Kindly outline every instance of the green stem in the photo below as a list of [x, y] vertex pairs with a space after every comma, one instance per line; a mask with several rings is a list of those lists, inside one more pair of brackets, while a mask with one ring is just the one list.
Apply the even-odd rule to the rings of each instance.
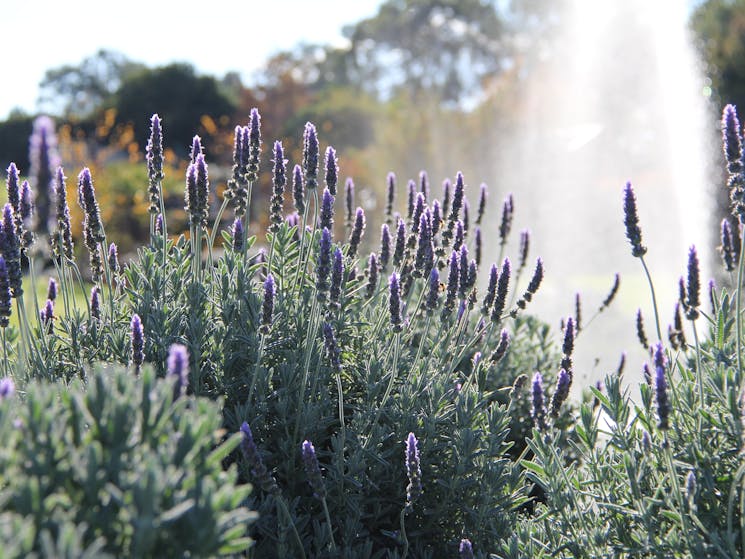
[[285, 515], [290, 525], [295, 540], [302, 559], [306, 559], [306, 555], [303, 548], [302, 541], [297, 531], [297, 529], [293, 521], [288, 508], [283, 498], [279, 494], [276, 498], [278, 504]]
[[651, 294], [657, 334], [659, 342], [663, 340], [661, 332], [659, 316], [658, 311], [658, 307], [654, 288], [651, 276], [643, 256], [639, 256], [641, 262], [650, 287]]
[[741, 344], [742, 334], [741, 304], [742, 300], [743, 274], [743, 270], [745, 266], [745, 235], [741, 235], [741, 243], [739, 255], [739, 262], [737, 278], [736, 301], [736, 345], [737, 367], [737, 374], [736, 383], [739, 385], [742, 375], [742, 348]]
[[366, 449], [368, 444], [372, 439], [374, 429], [378, 422], [383, 409], [392, 390], [397, 374], [398, 362], [400, 351], [400, 342], [401, 332], [396, 332], [394, 342], [393, 365], [390, 374], [390, 378], [387, 387], [380, 404], [377, 409], [375, 417], [370, 428], [370, 434], [363, 444], [363, 449]]
[[331, 551], [336, 551], [336, 546], [333, 534], [333, 530], [331, 522], [330, 516], [325, 497], [321, 500], [323, 507], [325, 518], [329, 528], [329, 532], [331, 540]]
[[405, 509], [402, 509], [400, 515], [400, 521], [401, 537], [403, 541], [404, 547], [402, 554], [402, 559], [404, 559], [407, 557], [409, 549], [409, 543], [406, 532], [405, 527]]

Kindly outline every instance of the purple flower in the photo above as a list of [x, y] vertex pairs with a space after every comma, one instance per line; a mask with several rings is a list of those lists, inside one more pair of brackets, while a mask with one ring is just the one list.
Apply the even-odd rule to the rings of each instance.
[[500, 245], [505, 245], [511, 229], [514, 213], [514, 203], [512, 194], [509, 194], [505, 199], [503, 203], [501, 221], [499, 229]]
[[198, 154], [196, 160], [195, 164], [196, 172], [196, 182], [197, 204], [199, 222], [203, 227], [207, 227], [209, 205], [208, 201], [209, 193], [209, 184], [207, 164], [203, 154]]
[[327, 228], [329, 232], [333, 232], [334, 216], [334, 198], [329, 188], [325, 188], [322, 196], [320, 216], [320, 228]]
[[373, 297], [377, 288], [379, 271], [378, 262], [375, 253], [371, 253], [368, 260], [368, 280], [366, 288], [366, 298], [370, 298]]
[[396, 183], [396, 178], [395, 173], [389, 172], [387, 176], [387, 186], [386, 209], [385, 208], [386, 223], [392, 224], [394, 198]]
[[155, 225], [155, 233], [158, 235], [163, 235], [165, 230], [164, 225], [164, 223], [163, 214], [159, 213], [156, 218]]
[[734, 270], [736, 266], [737, 256], [737, 249], [729, 222], [725, 217], [721, 223], [721, 246], [719, 247], [726, 270], [730, 272]]
[[405, 250], [406, 234], [405, 222], [399, 218], [397, 223], [396, 238], [393, 257], [394, 266], [399, 266], [402, 264]]
[[100, 291], [98, 287], [94, 285], [91, 290], [90, 303], [90, 315], [92, 319], [100, 320], [101, 316], [100, 301]]
[[693, 503], [695, 500], [697, 489], [697, 482], [695, 472], [693, 469], [688, 474], [686, 478], [685, 491], [686, 489], [686, 496], [689, 502], [689, 503]]
[[236, 252], [241, 252], [243, 248], [244, 234], [244, 229], [241, 218], [237, 217], [233, 223], [232, 232], [232, 249]]
[[42, 115], [35, 119], [30, 140], [29, 158], [30, 162], [29, 176], [36, 193], [37, 218], [36, 231], [45, 236], [49, 233], [49, 223], [51, 215], [51, 193], [53, 188], [54, 170], [61, 163], [57, 149], [57, 141], [53, 120], [47, 116]]
[[14, 221], [13, 210], [10, 203], [6, 203], [3, 209], [2, 229], [0, 239], [0, 251], [4, 256], [8, 274], [12, 297], [16, 298], [23, 295], [20, 245]]
[[15, 386], [13, 380], [8, 377], [0, 379], [0, 401], [6, 400], [13, 397], [15, 393]]
[[423, 494], [422, 483], [422, 476], [420, 464], [420, 459], [417, 439], [413, 433], [409, 433], [406, 441], [405, 456], [407, 477], [409, 481], [407, 488], [407, 496], [405, 510], [407, 513], [411, 512], [414, 502]]
[[380, 262], [381, 271], [385, 272], [391, 257], [391, 241], [390, 230], [388, 224], [383, 224], [381, 228]]
[[105, 237], [101, 220], [99, 207], [95, 197], [95, 192], [90, 171], [88, 168], [84, 168], [79, 175], [78, 182], [79, 202], [85, 213], [83, 226], [84, 240], [89, 253], [91, 271], [94, 283], [99, 281], [103, 273], [103, 264], [101, 255], [99, 253], [97, 245], [105, 240]]
[[480, 227], [476, 227], [474, 233], [474, 250], [475, 260], [478, 266], [482, 265], [481, 264], [482, 248], [482, 236]]
[[300, 165], [295, 165], [293, 169], [293, 199], [295, 207], [301, 215], [305, 209], [304, 190], [304, 179]]
[[432, 218], [432, 233], [433, 237], [439, 232], [442, 220], [442, 211], [439, 200], [434, 200], [432, 203], [432, 208], [431, 212]]
[[269, 332], [272, 322], [272, 318], [274, 307], [274, 302], [276, 291], [275, 281], [272, 275], [268, 274], [264, 283], [264, 294], [262, 308], [262, 321], [261, 332], [265, 334]]
[[464, 199], [463, 206], [463, 220], [462, 218], [464, 235], [465, 236], [468, 234], [470, 222], [470, 205], [467, 199]]
[[353, 227], [349, 240], [349, 249], [348, 256], [353, 259], [356, 254], [365, 228], [365, 215], [362, 208], [358, 207], [356, 211], [355, 221]]
[[742, 150], [740, 129], [740, 125], [734, 105], [728, 104], [723, 108], [722, 123], [722, 130], [723, 150], [727, 164], [728, 172], [732, 175], [740, 174], [743, 170], [742, 165]]
[[9, 277], [5, 259], [0, 255], [0, 328], [6, 328], [9, 324], [9, 318], [12, 312], [12, 296]]
[[321, 500], [326, 498], [326, 491], [315, 450], [311, 442], [306, 439], [302, 444], [301, 455], [308, 482], [312, 489], [315, 497]]
[[340, 305], [341, 291], [344, 278], [344, 269], [343, 254], [341, 249], [337, 247], [334, 253], [333, 258], [331, 277], [331, 284], [329, 294], [330, 302], [338, 309]]
[[260, 117], [258, 110], [253, 107], [250, 112], [248, 138], [247, 181], [254, 182], [258, 180], [259, 166], [259, 162], [261, 146]]
[[342, 368], [341, 363], [341, 353], [336, 340], [332, 326], [328, 322], [324, 322], [322, 328], [324, 339], [324, 349], [331, 363], [331, 365], [335, 373], [340, 373]]
[[487, 186], [485, 183], [481, 183], [480, 187], [480, 191], [476, 222], [477, 226], [481, 224], [485, 209], [487, 197]]
[[329, 276], [331, 269], [331, 247], [332, 241], [330, 232], [327, 228], [323, 228], [319, 246], [319, 252], [316, 267], [316, 281], [317, 299], [321, 302], [325, 302], [329, 289]]
[[55, 318], [53, 301], [48, 298], [43, 308], [39, 311], [40, 319], [47, 333], [51, 333], [53, 326], [53, 322]]
[[501, 321], [502, 316], [506, 303], [511, 272], [511, 265], [509, 259], [505, 258], [502, 265], [502, 269], [497, 281], [497, 285], [496, 294], [492, 311], [491, 318], [493, 322], [497, 322]]
[[700, 278], [699, 263], [696, 251], [695, 246], [691, 246], [689, 252], [687, 270], [687, 282], [686, 287], [687, 299], [685, 303], [686, 313], [686, 317], [690, 320], [696, 320], [699, 315], [698, 307], [700, 306]]
[[443, 192], [442, 215], [443, 217], [447, 215], [449, 211], [451, 200], [451, 189], [452, 185], [450, 179], [445, 179], [443, 182]]
[[506, 329], [503, 329], [500, 334], [500, 338], [497, 346], [492, 354], [490, 358], [492, 362], [497, 363], [502, 360], [506, 353], [509, 348], [510, 342], [510, 338], [508, 333]]
[[449, 269], [445, 300], [441, 316], [442, 322], [446, 321], [453, 312], [458, 291], [459, 281], [459, 263], [458, 252], [454, 251], [451, 254], [449, 261]]
[[190, 161], [192, 164], [196, 163], [196, 159], [198, 155], [203, 155], [203, 150], [200, 136], [194, 135], [192, 141], [192, 145], [190, 153]]
[[618, 291], [620, 284], [620, 277], [617, 272], [614, 277], [614, 282], [611, 289], [599, 308], [597, 312], [601, 312], [611, 304], [615, 297]]
[[425, 308], [428, 315], [431, 315], [436, 308], [437, 308], [440, 288], [439, 277], [439, 273], [436, 267], [433, 267], [430, 272], [428, 282], [428, 288], [425, 303]]
[[161, 198], [161, 183], [164, 178], [163, 167], [163, 151], [161, 121], [158, 114], [153, 114], [151, 118], [150, 136], [146, 148], [146, 156], [149, 184], [148, 190], [150, 203], [149, 212], [156, 215], [160, 212]]
[[401, 294], [398, 274], [394, 273], [389, 278], [389, 301], [390, 321], [393, 328], [394, 332], [399, 333], [402, 329], [401, 302]]
[[536, 372], [534, 375], [532, 383], [532, 415], [535, 428], [539, 431], [545, 431], [547, 427], [546, 420], [546, 412], [544, 400], [544, 394], [542, 377], [540, 373]]
[[412, 232], [417, 233], [419, 232], [420, 221], [424, 211], [425, 203], [425, 199], [423, 194], [418, 193], [415, 200], [413, 209], [412, 220]]
[[138, 314], [133, 314], [130, 326], [131, 348], [131, 353], [132, 363], [137, 373], [144, 361], [144, 334], [141, 320]]
[[637, 337], [641, 344], [646, 350], [649, 346], [648, 341], [645, 331], [641, 309], [638, 309], [636, 316], [636, 325]]
[[66, 198], [66, 189], [65, 178], [62, 167], [57, 167], [55, 187], [57, 225], [53, 241], [54, 254], [59, 258], [63, 256], [68, 259], [73, 259], [73, 244], [71, 232], [70, 213]]
[[264, 464], [257, 446], [254, 440], [251, 429], [247, 423], [243, 422], [240, 430], [243, 436], [241, 444], [241, 448], [250, 470], [254, 482], [266, 493], [275, 494], [279, 494], [279, 488], [274, 478], [269, 472]]
[[415, 210], [416, 198], [417, 194], [416, 189], [416, 184], [413, 180], [409, 180], [407, 184], [408, 199], [407, 208], [407, 218], [411, 220], [412, 224], [412, 227], [414, 227], [413, 219]]
[[346, 216], [345, 223], [348, 228], [352, 227], [354, 215], [354, 199], [355, 195], [354, 188], [354, 183], [352, 178], [347, 177], [345, 184], [345, 196]]
[[109, 247], [108, 256], [108, 261], [109, 269], [115, 274], [120, 271], [118, 255], [118, 250], [116, 244], [112, 242]]
[[571, 383], [571, 376], [563, 367], [559, 372], [557, 381], [557, 385], [551, 401], [551, 416], [555, 418], [559, 416], [560, 409], [562, 405], [568, 397]]
[[425, 203], [429, 196], [429, 182], [427, 172], [421, 169], [419, 176], [420, 193], [424, 196]]
[[459, 253], [459, 295], [462, 299], [465, 297], [468, 287], [468, 275], [469, 267], [468, 250], [466, 245], [461, 245]]
[[167, 376], [175, 379], [174, 390], [174, 400], [181, 396], [185, 395], [188, 386], [189, 364], [189, 355], [186, 346], [179, 344], [171, 344], [167, 360]]
[[489, 314], [496, 296], [497, 283], [498, 277], [498, 269], [495, 263], [491, 265], [488, 283], [482, 306], [481, 313], [485, 316]]
[[455, 224], [455, 234], [453, 244], [453, 250], [459, 250], [463, 244], [465, 237], [465, 231], [462, 220], [457, 220]]
[[281, 141], [275, 141], [273, 149], [273, 177], [272, 181], [273, 185], [273, 191], [270, 204], [270, 231], [276, 233], [279, 229], [283, 221], [282, 212], [284, 204], [283, 196], [286, 183], [286, 167], [287, 161], [284, 157], [283, 147]]
[[641, 257], [647, 252], [647, 248], [642, 245], [642, 235], [639, 226], [639, 221], [638, 217], [636, 199], [633, 188], [630, 182], [627, 182], [624, 191], [624, 220], [626, 231], [626, 236], [630, 243], [632, 248], [632, 256], [637, 257]]
[[419, 221], [417, 247], [415, 258], [414, 270], [416, 275], [420, 277], [426, 277], [429, 273], [430, 269], [434, 266], [434, 248], [432, 240], [431, 225], [431, 215], [428, 209], [420, 215]]
[[462, 539], [460, 543], [459, 550], [459, 559], [474, 559], [474, 556], [471, 542], [467, 539]]
[[[20, 227], [17, 228], [21, 235], [21, 245], [23, 249], [29, 248], [33, 242], [34, 236], [31, 230], [32, 225], [31, 220], [33, 209], [33, 205], [31, 189], [28, 182], [24, 180], [21, 187], [20, 203], [19, 208], [19, 215], [15, 216], [17, 225], [20, 223]], [[40, 227], [36, 230], [47, 231], [47, 227]], [[46, 204], [49, 205], [49, 197], [47, 193], [47, 199]], [[46, 212], [49, 213], [48, 206]]]
[[316, 129], [312, 123], [307, 122], [304, 129], [303, 152], [303, 165], [306, 187], [310, 190], [315, 189], [318, 185], [318, 168], [319, 148]]
[[337, 191], [338, 173], [338, 163], [334, 147], [328, 146], [325, 155], [325, 180], [326, 186], [332, 195], [336, 196]]
[[[666, 380], [665, 375], [665, 367], [657, 365], [655, 367], [655, 388], [657, 407], [659, 422], [658, 424], [659, 428], [665, 430], [669, 428], [669, 417], [671, 410], [671, 405], [668, 397]], [[661, 343], [657, 345], [661, 348]]]
[[11, 162], [7, 170], [7, 178], [6, 182], [7, 192], [7, 199], [14, 211], [20, 213], [20, 196], [19, 173], [15, 163]]

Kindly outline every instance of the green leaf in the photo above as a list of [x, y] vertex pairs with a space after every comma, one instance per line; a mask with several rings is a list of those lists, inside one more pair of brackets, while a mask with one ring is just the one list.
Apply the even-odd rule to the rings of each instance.
[[210, 453], [206, 462], [208, 467], [212, 468], [220, 464], [225, 457], [226, 457], [238, 447], [242, 439], [242, 434], [239, 432], [235, 433], [223, 443]]

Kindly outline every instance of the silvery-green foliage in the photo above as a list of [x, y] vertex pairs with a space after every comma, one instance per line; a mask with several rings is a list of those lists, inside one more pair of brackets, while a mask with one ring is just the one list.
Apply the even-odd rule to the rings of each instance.
[[0, 401], [0, 532], [4, 536], [0, 557], [148, 557], [215, 556], [236, 553], [250, 546], [247, 529], [254, 517], [244, 505], [250, 487], [238, 484], [235, 468], [224, 470], [221, 461], [240, 443], [239, 435], [222, 441], [219, 405], [206, 399], [180, 398], [174, 402], [172, 380], [156, 380], [151, 367], [145, 367], [138, 379], [120, 367], [101, 366], [91, 372], [86, 384], [75, 382], [70, 385], [31, 383], [24, 387], [25, 394]]

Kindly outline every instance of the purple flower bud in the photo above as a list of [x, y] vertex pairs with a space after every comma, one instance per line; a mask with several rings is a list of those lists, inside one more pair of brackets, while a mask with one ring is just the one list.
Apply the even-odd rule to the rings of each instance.
[[25, 227], [30, 227], [30, 220], [32, 215], [33, 207], [32, 192], [28, 181], [24, 180], [21, 186], [21, 190], [19, 206], [20, 217], [23, 222]]
[[48, 283], [47, 298], [52, 301], [56, 300], [58, 292], [58, 284], [54, 278], [50, 277]]
[[339, 373], [342, 369], [341, 362], [341, 352], [336, 341], [332, 326], [328, 322], [324, 322], [322, 329], [324, 337], [324, 348], [327, 356], [335, 373]]
[[306, 187], [310, 190], [315, 189], [318, 185], [318, 168], [319, 148], [316, 129], [312, 123], [307, 122], [304, 131], [303, 154], [303, 165]]
[[281, 141], [275, 141], [273, 149], [273, 192], [270, 204], [270, 231], [276, 234], [283, 221], [282, 212], [284, 203], [283, 196], [286, 183], [286, 167], [287, 161], [284, 157], [284, 153]]
[[0, 255], [0, 328], [6, 328], [9, 324], [9, 318], [12, 312], [12, 296], [9, 277], [5, 259]]
[[301, 165], [295, 165], [293, 169], [293, 198], [295, 207], [301, 215], [305, 210], [304, 190], [305, 188]]
[[480, 191], [478, 207], [477, 214], [476, 224], [480, 226], [484, 214], [487, 197], [487, 186], [485, 183], [481, 183], [480, 187]]
[[503, 203], [501, 221], [499, 230], [500, 240], [500, 245], [505, 245], [511, 229], [514, 212], [514, 206], [512, 194], [509, 194], [505, 199]]
[[461, 220], [457, 220], [455, 224], [455, 235], [453, 243], [453, 250], [459, 250], [463, 244], [465, 236], [465, 231], [463, 226], [463, 222]]
[[142, 323], [138, 314], [133, 314], [131, 321], [131, 327], [130, 331], [131, 343], [131, 353], [132, 363], [136, 371], [138, 372], [144, 360], [144, 336]]
[[443, 322], [447, 320], [453, 311], [458, 291], [459, 283], [459, 252], [453, 251], [450, 256], [449, 263], [448, 284], [447, 282], [446, 296], [441, 316]]
[[466, 245], [461, 245], [459, 253], [459, 295], [462, 299], [465, 297], [468, 287], [468, 271], [469, 267], [468, 250]]
[[94, 285], [91, 290], [90, 305], [90, 315], [92, 319], [100, 320], [101, 316], [100, 299], [100, 291], [98, 287]]
[[645, 332], [642, 314], [641, 309], [638, 309], [636, 316], [636, 325], [637, 337], [639, 340], [641, 345], [646, 349], [650, 346]]
[[571, 376], [563, 367], [559, 372], [557, 381], [557, 385], [551, 401], [551, 417], [558, 418], [561, 407], [568, 397], [571, 383]]
[[470, 205], [467, 199], [464, 198], [463, 207], [463, 220], [462, 218], [464, 235], [465, 236], [468, 234], [470, 222]]
[[428, 315], [432, 315], [433, 311], [437, 308], [440, 288], [439, 277], [439, 273], [436, 267], [433, 267], [430, 272], [427, 293], [425, 301], [425, 308]]
[[334, 216], [334, 197], [328, 188], [324, 188], [321, 205], [320, 218], [320, 228], [327, 228], [329, 232], [333, 232]]
[[418, 193], [414, 202], [413, 212], [412, 217], [412, 232], [417, 233], [419, 232], [419, 227], [422, 215], [423, 215], [425, 204], [425, 199], [423, 194]]
[[192, 164], [196, 162], [197, 155], [203, 155], [203, 150], [200, 136], [194, 135], [192, 140], [192, 144], [190, 154], [190, 161]]
[[346, 216], [345, 223], [348, 229], [352, 227], [354, 216], [354, 183], [352, 178], [347, 178], [345, 184], [345, 196]]
[[453, 223], [458, 220], [463, 204], [465, 194], [464, 191], [465, 187], [464, 182], [464, 178], [461, 172], [457, 172], [456, 176], [451, 209], [449, 219]]
[[279, 488], [274, 478], [269, 472], [264, 464], [257, 446], [254, 440], [251, 429], [247, 423], [244, 421], [241, 427], [241, 432], [243, 436], [241, 446], [242, 451], [247, 462], [254, 482], [266, 493], [275, 494], [279, 494]]
[[426, 277], [429, 273], [430, 269], [434, 266], [434, 247], [432, 242], [431, 223], [431, 215], [428, 209], [420, 215], [419, 221], [417, 247], [414, 266], [415, 274], [419, 277]]
[[264, 283], [264, 293], [262, 309], [262, 324], [260, 329], [263, 334], [267, 334], [269, 331], [271, 326], [274, 307], [274, 302], [276, 290], [275, 282], [272, 275], [268, 274]]
[[459, 550], [459, 559], [474, 559], [474, 556], [471, 542], [467, 539], [462, 539], [460, 543]]
[[[47, 116], [41, 115], [34, 120], [29, 153], [30, 166], [29, 173], [31, 183], [36, 193], [36, 206], [37, 220], [35, 226], [37, 233], [47, 236], [49, 229], [49, 224], [51, 213], [51, 194], [53, 189], [54, 171], [60, 163], [53, 120]], [[29, 218], [21, 208], [21, 216], [25, 221]]]
[[655, 368], [665, 368], [667, 364], [667, 358], [664, 351], [663, 345], [659, 342], [652, 348], [654, 364]]
[[342, 286], [344, 278], [344, 269], [343, 254], [341, 249], [337, 247], [334, 253], [333, 260], [331, 278], [331, 283], [329, 295], [330, 301], [336, 308], [339, 308]]
[[399, 218], [397, 224], [396, 238], [393, 259], [394, 266], [399, 266], [402, 264], [405, 250], [406, 235], [405, 222]]
[[439, 231], [441, 226], [442, 218], [443, 213], [441, 208], [440, 203], [437, 199], [432, 202], [432, 208], [431, 212], [432, 218], [432, 232], [433, 238]]
[[611, 304], [615, 297], [618, 291], [620, 284], [620, 277], [617, 272], [614, 277], [614, 282], [611, 289], [599, 308], [597, 312], [601, 312]]
[[686, 477], [686, 481], [685, 488], [687, 500], [691, 503], [695, 502], [696, 495], [697, 489], [697, 482], [695, 472], [694, 470], [691, 470]]
[[66, 191], [65, 178], [62, 167], [58, 167], [56, 175], [55, 187], [57, 228], [54, 235], [53, 244], [54, 253], [59, 259], [63, 256], [68, 259], [73, 259], [73, 244], [71, 232], [70, 217], [70, 213], [66, 198]]
[[249, 182], [254, 182], [258, 180], [259, 166], [259, 162], [261, 146], [260, 117], [258, 110], [253, 107], [250, 112], [248, 142], [248, 153], [247, 178]]
[[691, 246], [689, 252], [687, 270], [687, 282], [686, 286], [687, 298], [685, 306], [686, 308], [686, 317], [690, 320], [696, 320], [699, 315], [698, 307], [700, 306], [700, 280], [699, 263], [696, 251], [695, 246]]
[[544, 394], [542, 377], [540, 373], [536, 372], [534, 375], [532, 383], [532, 415], [535, 428], [539, 431], [545, 431], [547, 427], [546, 420], [546, 411], [544, 401]]
[[496, 295], [498, 275], [498, 269], [495, 263], [491, 265], [487, 289], [483, 302], [481, 311], [484, 316], [489, 314]]
[[405, 455], [407, 476], [409, 481], [407, 488], [407, 496], [405, 510], [407, 513], [411, 512], [414, 502], [423, 494], [422, 483], [422, 476], [420, 464], [420, 459], [417, 439], [413, 433], [409, 433], [406, 442]]
[[164, 221], [163, 214], [159, 213], [156, 218], [155, 223], [155, 233], [160, 236], [164, 235]]
[[358, 207], [356, 211], [355, 221], [349, 240], [349, 249], [348, 256], [353, 259], [356, 254], [365, 228], [365, 215], [362, 208]]
[[521, 270], [526, 266], [527, 258], [529, 253], [530, 237], [530, 231], [526, 229], [521, 232], [520, 236], [519, 253], [519, 265], [518, 269]]
[[645, 454], [650, 454], [652, 450], [651, 438], [648, 432], [644, 431], [642, 434], [642, 449]]
[[414, 214], [415, 210], [416, 198], [416, 184], [413, 180], [409, 180], [407, 184], [408, 197], [407, 210], [407, 217], [412, 223], [412, 227], [414, 226], [413, 221]]
[[8, 377], [0, 379], [0, 402], [9, 399], [13, 397], [15, 393], [15, 386], [13, 380]]
[[457, 316], [457, 322], [461, 322], [460, 321], [465, 313], [466, 307], [466, 301], [462, 298], [459, 303], [459, 306]]
[[722, 136], [724, 153], [727, 163], [728, 172], [732, 175], [734, 175], [742, 172], [742, 155], [743, 155], [741, 142], [740, 125], [734, 105], [728, 104], [723, 108], [722, 123]]
[[715, 290], [716, 286], [714, 279], [710, 279], [708, 283], [708, 289], [709, 299], [712, 310], [712, 314], [716, 314], [717, 311], [716, 296]]
[[648, 363], [644, 363], [643, 366], [643, 375], [645, 382], [648, 386], [652, 387], [653, 383], [653, 380], [651, 371]]
[[7, 192], [7, 199], [14, 211], [20, 213], [20, 196], [19, 173], [15, 163], [11, 162], [7, 170], [7, 178], [6, 182]]
[[325, 155], [325, 180], [326, 186], [332, 195], [336, 196], [338, 177], [338, 163], [334, 147], [328, 146]]
[[310, 441], [306, 440], [302, 443], [301, 454], [302, 460], [308, 482], [312, 489], [315, 497], [321, 500], [326, 498], [326, 491], [319, 465], [313, 445]]
[[398, 275], [394, 272], [389, 278], [389, 301], [390, 319], [394, 332], [399, 333], [402, 329], [401, 302], [401, 295], [399, 279]]
[[196, 174], [197, 213], [199, 223], [204, 227], [207, 226], [209, 206], [208, 197], [209, 199], [209, 183], [207, 165], [203, 154], [198, 154], [196, 160], [195, 164]]
[[110, 271], [115, 274], [119, 272], [120, 270], [118, 255], [118, 250], [116, 244], [112, 242], [109, 247], [108, 256], [108, 263]]
[[492, 362], [497, 363], [502, 360], [506, 353], [509, 347], [510, 343], [510, 338], [508, 333], [506, 329], [503, 329], [500, 334], [500, 338], [497, 346], [492, 354], [491, 358], [490, 358]]
[[[669, 428], [669, 416], [671, 411], [671, 407], [667, 392], [667, 385], [665, 375], [665, 367], [656, 365], [655, 372], [655, 387], [657, 407], [659, 422], [658, 424], [659, 428], [665, 430]], [[661, 347], [661, 343], [657, 345]]]
[[568, 317], [567, 320], [565, 329], [563, 345], [562, 347], [564, 355], [571, 356], [573, 351], [575, 331], [574, 326], [574, 321], [573, 317]]
[[642, 245], [642, 235], [639, 227], [639, 223], [637, 211], [636, 198], [631, 183], [627, 181], [624, 191], [624, 220], [626, 231], [626, 236], [630, 243], [632, 248], [632, 256], [637, 257], [641, 257], [647, 252], [647, 248]]
[[387, 177], [387, 193], [385, 214], [386, 218], [386, 223], [392, 224], [394, 198], [396, 183], [396, 177], [394, 173], [390, 172]]
[[153, 114], [151, 118], [150, 136], [146, 148], [146, 156], [149, 184], [148, 190], [150, 203], [149, 211], [153, 214], [160, 213], [161, 195], [161, 183], [164, 178], [163, 167], [163, 151], [161, 121], [157, 114]]
[[174, 400], [181, 396], [185, 395], [187, 390], [189, 373], [189, 355], [186, 346], [179, 344], [171, 344], [167, 360], [167, 377], [175, 379], [174, 390]]
[[478, 266], [482, 265], [481, 264], [482, 248], [482, 241], [481, 228], [476, 226], [474, 233], [475, 236], [474, 241], [474, 246], [475, 260]]
[[447, 216], [450, 208], [451, 198], [451, 191], [452, 185], [450, 179], [445, 179], [442, 184], [443, 190], [442, 217]]
[[388, 224], [383, 224], [381, 228], [380, 264], [381, 271], [385, 272], [391, 257], [391, 241], [390, 232]]
[[377, 259], [375, 253], [371, 253], [368, 260], [368, 280], [366, 288], [366, 298], [372, 298], [375, 293], [377, 288], [378, 280], [379, 269]]
[[329, 289], [329, 276], [331, 269], [331, 247], [332, 241], [330, 232], [327, 228], [323, 228], [319, 246], [319, 252], [316, 267], [316, 281], [317, 299], [321, 302], [325, 302]]
[[425, 203], [429, 196], [429, 180], [426, 171], [421, 170], [419, 176], [420, 193], [424, 196]]
[[506, 305], [509, 283], [511, 272], [511, 267], [509, 259], [505, 258], [503, 262], [502, 269], [497, 281], [497, 285], [496, 294], [492, 311], [491, 318], [493, 322], [498, 322], [502, 319], [502, 314]]
[[20, 245], [15, 226], [14, 219], [13, 210], [10, 203], [6, 203], [3, 209], [2, 227], [0, 241], [0, 251], [4, 256], [8, 274], [12, 297], [16, 298], [23, 295]]
[[719, 248], [725, 268], [728, 272], [732, 272], [736, 268], [737, 253], [737, 249], [735, 245], [729, 221], [726, 218], [721, 221], [721, 245]]
[[232, 231], [232, 249], [236, 252], [241, 252], [243, 248], [244, 233], [244, 229], [241, 218], [239, 217], [234, 220]]
[[47, 333], [51, 333], [53, 328], [53, 322], [55, 318], [53, 301], [48, 298], [46, 302], [40, 313], [39, 311], [41, 321]]

